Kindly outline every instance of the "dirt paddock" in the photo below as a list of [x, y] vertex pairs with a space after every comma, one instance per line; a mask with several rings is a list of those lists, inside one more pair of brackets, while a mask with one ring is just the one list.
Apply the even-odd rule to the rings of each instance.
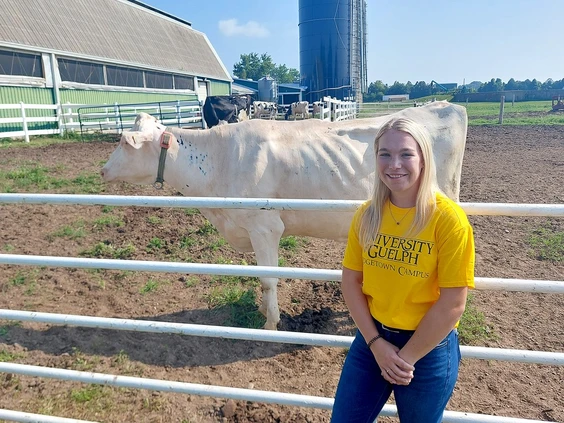
[[[0, 321], [0, 360], [85, 371], [328, 397], [333, 397], [345, 353], [343, 349], [93, 329]], [[142, 208], [104, 208], [100, 206], [0, 205], [0, 253], [60, 256], [103, 256], [100, 247], [111, 246], [129, 259], [214, 263], [255, 264], [253, 255], [237, 253], [210, 230], [206, 239], [204, 217], [193, 210]], [[233, 318], [228, 308], [212, 308], [214, 295], [230, 281], [207, 276], [0, 265], [0, 307], [9, 309], [226, 326]], [[330, 411], [121, 388], [106, 387], [0, 373], [0, 408], [103, 422], [329, 422]], [[564, 203], [564, 130], [560, 127], [470, 127], [462, 175], [461, 202]], [[455, 392], [448, 406], [448, 410], [564, 422], [564, 367], [496, 361], [464, 359]], [[481, 346], [559, 352], [564, 351], [564, 299], [563, 295], [476, 291], [472, 302], [483, 313], [491, 337], [477, 344]], [[564, 263], [539, 259], [526, 241], [538, 229], [564, 232], [564, 218], [470, 217], [476, 234], [477, 276], [564, 281]], [[281, 330], [350, 335], [354, 334], [338, 284], [303, 280], [280, 280]], [[41, 166], [60, 179], [72, 179], [84, 175], [94, 175], [116, 146], [111, 143], [74, 143], [35, 148], [0, 149], [0, 177], [23, 166]], [[295, 250], [283, 250], [285, 266], [339, 269], [343, 245], [321, 240], [304, 239]], [[171, 189], [156, 193], [152, 188], [121, 184], [102, 186], [101, 194], [146, 195], [177, 195]], [[42, 192], [72, 192], [54, 184]]]

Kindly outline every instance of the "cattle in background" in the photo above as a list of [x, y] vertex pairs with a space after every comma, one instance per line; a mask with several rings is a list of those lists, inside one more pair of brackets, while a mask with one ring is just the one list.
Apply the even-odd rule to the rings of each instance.
[[285, 117], [285, 121], [292, 117], [296, 119], [297, 115], [301, 115], [302, 118], [307, 119], [309, 118], [309, 110], [308, 112], [309, 104], [306, 100], [292, 103], [287, 111]]
[[204, 119], [208, 128], [227, 123], [236, 123], [250, 118], [250, 108], [252, 101], [250, 95], [231, 95], [229, 96], [208, 96], [205, 101], [203, 108], [203, 113]]
[[[428, 127], [434, 149], [439, 187], [456, 202], [459, 196], [461, 171], [467, 131], [467, 115], [464, 107], [446, 102], [435, 102], [423, 107], [405, 109], [390, 116], [335, 122], [315, 120], [291, 122], [252, 120], [235, 125], [224, 125], [208, 130], [197, 131], [177, 128], [167, 128], [151, 116], [143, 113], [137, 117], [132, 132], [124, 131], [119, 145], [101, 171], [105, 182], [122, 181], [139, 184], [153, 184], [158, 173], [162, 134], [167, 131], [172, 134], [164, 168], [164, 180], [185, 196], [308, 199], [368, 200], [375, 179], [374, 138], [380, 127], [391, 117], [407, 117]], [[230, 245], [240, 251], [255, 251], [257, 266], [277, 266], [279, 242], [282, 236], [296, 235], [346, 241], [353, 212], [320, 211], [237, 209], [201, 209], [201, 212], [218, 230]], [[277, 277], [261, 278], [263, 297], [259, 310], [267, 317], [265, 329], [276, 329], [280, 316], [277, 298]]]
[[277, 111], [277, 107], [276, 103], [272, 102], [260, 101], [253, 102], [254, 110], [253, 118], [258, 119], [263, 118], [272, 119], [276, 118]]
[[323, 118], [321, 115], [322, 112], [324, 107], [324, 102], [322, 101], [317, 101], [312, 103], [313, 109], [313, 117], [322, 119]]

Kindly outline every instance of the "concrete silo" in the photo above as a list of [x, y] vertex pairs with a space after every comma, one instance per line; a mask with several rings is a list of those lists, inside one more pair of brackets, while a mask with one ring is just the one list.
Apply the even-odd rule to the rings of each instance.
[[299, 29], [300, 69], [301, 85], [308, 87], [307, 99], [311, 102], [326, 96], [336, 97], [340, 99], [347, 97], [353, 97], [360, 101], [367, 87], [366, 50], [366, 0], [299, 0]]

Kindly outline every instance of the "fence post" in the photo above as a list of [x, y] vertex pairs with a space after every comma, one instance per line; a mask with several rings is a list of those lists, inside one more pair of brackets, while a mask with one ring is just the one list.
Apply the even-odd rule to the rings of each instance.
[[503, 123], [504, 106], [505, 100], [505, 96], [501, 96], [500, 106], [499, 119], [499, 124], [502, 125]]
[[121, 132], [120, 132], [119, 127], [120, 129], [120, 121], [121, 121], [119, 113], [118, 103], [116, 101], [114, 104], [114, 111], [116, 128], [118, 132], [119, 133], [124, 132], [123, 131], [123, 127], [121, 127]]
[[28, 143], [30, 142], [29, 135], [29, 133], [26, 119], [25, 106], [23, 102], [20, 102], [23, 129], [25, 138], [25, 142]]
[[177, 116], [178, 127], [180, 128], [181, 126], [181, 117], [180, 104], [180, 100], [177, 100], [176, 108]]

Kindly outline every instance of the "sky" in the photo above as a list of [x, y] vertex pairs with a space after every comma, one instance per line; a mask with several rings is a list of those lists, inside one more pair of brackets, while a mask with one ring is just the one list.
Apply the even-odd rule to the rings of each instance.
[[[511, 78], [517, 80], [536, 79], [543, 82], [549, 78], [556, 80], [564, 79], [564, 0], [367, 0], [367, 53], [368, 83], [378, 80], [390, 85], [397, 81], [402, 83], [418, 81], [461, 84], [476, 81], [486, 82], [494, 78], [501, 78], [504, 83]], [[185, 0], [141, 0], [145, 3], [192, 23], [193, 28], [206, 34], [230, 74], [243, 53], [268, 53], [276, 65], [285, 65], [299, 70], [299, 0], [276, 0], [264, 3], [250, 1], [214, 0], [203, 1]]]

